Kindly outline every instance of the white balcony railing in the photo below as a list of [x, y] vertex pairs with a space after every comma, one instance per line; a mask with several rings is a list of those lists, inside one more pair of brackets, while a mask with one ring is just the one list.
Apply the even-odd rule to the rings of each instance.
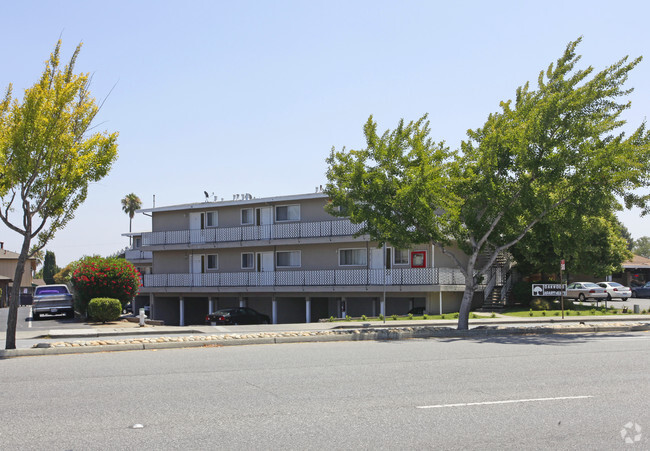
[[220, 287], [311, 286], [386, 286], [444, 285], [463, 285], [466, 281], [460, 270], [452, 268], [410, 268], [389, 270], [375, 269], [290, 271], [258, 272], [207, 273], [191, 274], [144, 274], [144, 287]]
[[363, 224], [354, 224], [348, 219], [314, 222], [298, 222], [274, 224], [259, 226], [219, 227], [194, 230], [187, 230], [152, 232], [142, 233], [142, 246], [149, 246], [173, 244], [194, 244], [275, 239], [294, 239], [339, 236], [351, 236], [362, 230]]
[[125, 258], [128, 260], [151, 260], [152, 258], [152, 251], [132, 250], [126, 250], [125, 253]]

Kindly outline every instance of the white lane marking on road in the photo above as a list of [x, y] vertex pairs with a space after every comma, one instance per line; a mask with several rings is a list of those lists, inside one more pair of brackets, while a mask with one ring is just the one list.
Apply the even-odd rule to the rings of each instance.
[[548, 401], [564, 400], [575, 399], [581, 399], [592, 398], [595, 396], [589, 395], [582, 396], [572, 396], [562, 397], [542, 398], [524, 399], [510, 400], [492, 401], [480, 402], [468, 403], [446, 404], [435, 405], [425, 406], [416, 406], [416, 408], [423, 409], [455, 407], [475, 406], [486, 405], [508, 404], [511, 403], [537, 402]]

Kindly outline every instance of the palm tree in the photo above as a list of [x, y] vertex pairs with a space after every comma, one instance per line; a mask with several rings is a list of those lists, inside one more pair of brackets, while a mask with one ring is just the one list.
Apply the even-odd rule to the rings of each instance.
[[[128, 214], [130, 221], [129, 230], [130, 234], [132, 230], [132, 220], [134, 216], [136, 210], [140, 209], [142, 205], [141, 201], [137, 195], [133, 193], [127, 195], [121, 200], [122, 206], [123, 211]], [[131, 236], [130, 239], [131, 242]]]

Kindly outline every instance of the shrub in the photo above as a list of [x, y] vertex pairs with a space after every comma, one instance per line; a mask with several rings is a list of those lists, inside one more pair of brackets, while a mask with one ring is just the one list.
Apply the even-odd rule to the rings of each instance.
[[445, 319], [445, 315], [443, 314], [441, 314], [441, 319]]
[[531, 308], [529, 311], [529, 316], [533, 317], [531, 316], [535, 315], [533, 314], [533, 310]]
[[[428, 315], [427, 314], [423, 314], [423, 319], [426, 319], [424, 320], [428, 319]], [[642, 312], [645, 313], [645, 312], [646, 311]]]
[[471, 316], [472, 319], [476, 319], [477, 318], [476, 314], [472, 313]]
[[104, 323], [108, 321], [115, 321], [120, 317], [122, 310], [122, 305], [120, 300], [112, 298], [93, 298], [88, 304], [88, 313], [94, 320], [103, 322]]
[[455, 313], [452, 315], [453, 319], [458, 319], [459, 317], [459, 313]]
[[363, 320], [361, 321], [366, 321], [367, 319], [366, 315], [362, 315], [361, 319]]
[[384, 321], [385, 318], [383, 314], [380, 314], [378, 317], [378, 318], [380, 321]]
[[551, 304], [552, 303], [547, 300], [542, 298], [535, 298], [530, 301], [530, 307], [534, 310], [549, 310], [552, 308]]
[[408, 314], [408, 319], [411, 320], [413, 320], [413, 314], [411, 313]]
[[595, 315], [596, 311], [593, 307], [590, 311], [591, 314], [594, 315]]
[[560, 312], [556, 311], [554, 312], [554, 316], [559, 316]]
[[332, 316], [330, 316], [329, 321], [330, 322], [334, 322], [335, 320], [336, 319]]
[[391, 316], [393, 320], [397, 320], [397, 316], [398, 315], [394, 314]]
[[497, 315], [493, 312], [492, 312], [490, 317], [493, 318], [497, 317], [495, 316]]
[[543, 316], [546, 316], [547, 313], [546, 310], [543, 310], [542, 313]]
[[532, 283], [524, 281], [518, 281], [513, 285], [512, 290], [512, 295], [516, 302], [524, 306], [528, 306], [532, 299]]
[[647, 312], [645, 309], [641, 311], [642, 314], [646, 314]]
[[579, 316], [581, 316], [581, 312], [580, 311], [576, 311], [576, 315]]
[[345, 320], [347, 321], [351, 321], [351, 317], [348, 315], [346, 315]]
[[140, 274], [133, 265], [124, 259], [114, 258], [104, 258], [96, 257], [86, 257], [76, 263], [70, 279], [72, 285], [74, 289], [76, 307], [82, 314], [86, 312], [90, 300], [94, 298], [111, 298], [118, 299], [123, 307], [136, 296], [141, 285]]

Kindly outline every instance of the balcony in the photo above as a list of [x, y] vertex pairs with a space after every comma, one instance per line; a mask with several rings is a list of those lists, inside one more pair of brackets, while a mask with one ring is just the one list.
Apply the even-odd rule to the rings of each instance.
[[465, 279], [460, 270], [452, 268], [410, 268], [408, 269], [394, 269], [388, 270], [376, 269], [291, 271], [256, 272], [210, 273], [188, 274], [150, 274], [144, 275], [144, 286], [153, 288], [162, 287], [291, 287], [356, 286], [405, 286], [428, 285], [464, 285]]
[[150, 251], [146, 251], [129, 249], [125, 251], [125, 256], [126, 260], [130, 261], [141, 260], [152, 260], [152, 252]]
[[150, 246], [176, 244], [197, 244], [262, 240], [279, 239], [294, 239], [345, 236], [351, 236], [362, 230], [363, 224], [354, 224], [348, 219], [314, 222], [302, 222], [282, 223], [258, 226], [222, 227], [191, 230], [148, 232], [142, 234], [142, 246]]

